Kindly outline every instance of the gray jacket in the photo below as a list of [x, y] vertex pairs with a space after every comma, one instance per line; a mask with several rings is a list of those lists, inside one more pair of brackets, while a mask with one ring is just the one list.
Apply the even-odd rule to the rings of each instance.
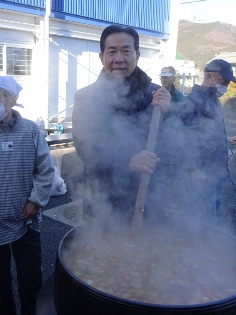
[[[49, 200], [54, 172], [54, 168], [50, 156], [48, 146], [38, 126], [32, 121], [22, 118], [17, 111], [13, 111], [15, 118], [13, 128], [11, 133], [0, 132], [0, 137], [0, 175], [1, 179], [0, 192], [0, 245], [7, 244], [20, 238], [27, 230], [27, 224], [30, 223], [20, 217], [21, 213], [27, 201], [31, 201], [35, 203], [41, 208], [45, 206]], [[30, 222], [33, 229], [40, 231], [42, 217], [41, 212]]]

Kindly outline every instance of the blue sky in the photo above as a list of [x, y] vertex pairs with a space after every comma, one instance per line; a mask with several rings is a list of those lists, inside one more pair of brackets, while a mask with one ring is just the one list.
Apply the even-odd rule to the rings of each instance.
[[[235, 16], [236, 8], [236, 0], [207, 0], [203, 1], [197, 0], [180, 0], [181, 5], [180, 6], [181, 9], [179, 18], [200, 23], [205, 23], [218, 21], [228, 23], [236, 26], [236, 14]], [[176, 0], [171, 0], [174, 1]]]

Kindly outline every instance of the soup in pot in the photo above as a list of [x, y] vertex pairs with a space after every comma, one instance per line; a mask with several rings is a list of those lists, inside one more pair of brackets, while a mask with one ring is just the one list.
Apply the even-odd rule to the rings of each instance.
[[154, 304], [173, 305], [189, 305], [206, 303], [221, 300], [236, 294], [236, 262], [235, 239], [219, 230], [205, 226], [197, 231], [189, 229], [185, 231], [164, 225], [145, 229], [133, 239], [129, 234], [108, 233], [102, 237], [81, 237], [74, 241], [70, 245], [63, 253], [63, 259], [67, 267], [78, 279], [91, 287], [111, 295], [128, 300]]

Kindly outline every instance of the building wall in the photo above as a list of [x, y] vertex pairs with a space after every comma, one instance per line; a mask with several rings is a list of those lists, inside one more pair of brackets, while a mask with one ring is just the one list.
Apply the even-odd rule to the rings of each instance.
[[[14, 12], [1, 10], [0, 17], [0, 44], [9, 47], [32, 49], [32, 59], [33, 59], [31, 75], [21, 75], [13, 76], [23, 88], [17, 101], [25, 106], [25, 116], [34, 118], [41, 114], [44, 115], [47, 113], [47, 108], [42, 106], [45, 96], [40, 88], [42, 85], [44, 75], [42, 65], [39, 61], [42, 57], [43, 53], [43, 43], [39, 36], [40, 25], [42, 18], [40, 17], [24, 14]], [[0, 71], [0, 75], [7, 75], [6, 68]], [[29, 113], [32, 112], [32, 115]]]
[[169, 30], [169, 22], [170, 0], [134, 0], [130, 1], [124, 0], [85, 0], [81, 1], [69, 0], [52, 0], [52, 16], [62, 19], [66, 19], [71, 21], [75, 21], [86, 24], [105, 26], [110, 23], [118, 23], [124, 25], [129, 25], [139, 29], [140, 31], [144, 31], [152, 33], [152, 36], [163, 37], [168, 38]]
[[[103, 28], [97, 27], [80, 25], [76, 23], [67, 22], [63, 22], [56, 20], [51, 21], [50, 27], [49, 38], [45, 38], [44, 29], [44, 21], [43, 17], [30, 17], [24, 15], [7, 12], [7, 17], [9, 24], [0, 25], [0, 44], [7, 44], [14, 46], [29, 48], [33, 50], [32, 59], [32, 73], [28, 76], [15, 76], [15, 78], [23, 87], [18, 102], [24, 105], [25, 109], [23, 115], [34, 120], [41, 116], [46, 120], [60, 112], [58, 116], [62, 118], [71, 116], [74, 96], [76, 90], [94, 82], [102, 68], [99, 56], [99, 39]], [[149, 36], [140, 35], [140, 46], [141, 56], [138, 65], [154, 79], [158, 71], [158, 66], [160, 46], [160, 40]], [[46, 70], [45, 49], [45, 43], [48, 41], [49, 47], [49, 61], [48, 59], [49, 82], [45, 76]], [[48, 101], [45, 89], [46, 83], [48, 86]], [[28, 30], [25, 26], [25, 22], [28, 22]]]
[[[15, 76], [15, 78], [23, 87], [20, 97], [18, 101], [25, 106], [25, 116], [35, 121], [38, 117], [42, 116], [47, 124], [54, 117], [71, 117], [74, 95], [77, 89], [81, 88], [95, 81], [102, 67], [99, 57], [99, 40], [103, 29], [109, 23], [104, 24], [91, 22], [87, 23], [78, 22], [64, 14], [62, 19], [55, 15], [55, 11], [47, 20], [47, 10], [45, 10], [45, 4], [49, 1], [29, 0], [32, 5], [41, 5], [40, 11], [32, 10], [28, 7], [24, 10], [23, 2], [28, 2], [24, 0], [20, 1], [5, 1], [4, 4], [0, 3], [0, 44], [18, 46], [32, 49], [32, 70], [31, 75], [21, 76]], [[166, 40], [168, 27], [168, 11], [169, 1], [164, 0], [165, 4], [163, 8], [163, 13], [160, 9], [159, 15], [163, 14], [163, 25], [159, 32], [155, 32], [148, 30], [138, 29], [140, 36], [140, 48], [141, 56], [139, 62], [139, 66], [152, 78], [154, 82], [159, 83], [159, 69], [163, 66], [161, 63], [163, 57], [160, 53], [162, 47], [166, 44]], [[155, 5], [162, 5], [163, 0], [158, 0]], [[5, 3], [10, 3], [13, 5], [7, 8]], [[0, 75], [5, 75], [4, 71], [0, 71]], [[154, 29], [158, 23], [153, 26]], [[114, 2], [120, 2], [116, 0]]]
[[[51, 26], [49, 67], [50, 71], [49, 80], [50, 84], [49, 99], [50, 108], [49, 109], [49, 117], [54, 117], [57, 113], [69, 109], [58, 115], [62, 118], [71, 116], [75, 91], [92, 83], [97, 79], [102, 67], [99, 57], [100, 48], [99, 44], [100, 34], [104, 28], [86, 27], [86, 36], [83, 35], [83, 26], [71, 24], [60, 25], [60, 30], [56, 33], [55, 28], [59, 26], [60, 22], [56, 21]], [[158, 72], [158, 64], [160, 48], [159, 40], [152, 41], [149, 37], [142, 36], [140, 42], [140, 50], [141, 56], [139, 62], [139, 66], [149, 75], [154, 79]], [[68, 34], [67, 28], [71, 30]], [[74, 33], [74, 38], [70, 36]]]
[[124, 25], [129, 25], [138, 28], [140, 32], [149, 33], [151, 36], [162, 37], [167, 39], [169, 34], [169, 24], [170, 2], [174, 0], [134, 0], [130, 1], [124, 0], [44, 0], [0, 0], [0, 8], [5, 9], [14, 10], [19, 12], [35, 14], [44, 16], [49, 6], [51, 7], [52, 17], [62, 20], [72, 21], [80, 23], [105, 27], [110, 23], [116, 23]]
[[168, 39], [162, 47], [162, 54], [163, 56], [164, 66], [173, 65], [174, 59], [175, 61], [176, 49], [177, 41], [178, 27], [179, 21], [177, 11], [178, 13], [181, 8], [180, 7], [180, 0], [170, 0], [171, 6], [170, 4], [169, 30], [169, 34]]
[[68, 108], [66, 112], [61, 113], [58, 117], [71, 117], [72, 107], [76, 90], [85, 86], [95, 81], [101, 69], [99, 60], [98, 59], [99, 43], [97, 42], [83, 39], [57, 36], [52, 36], [50, 41], [49, 76], [50, 87], [49, 96], [49, 101], [50, 105], [49, 112], [49, 116], [53, 116], [58, 113]]

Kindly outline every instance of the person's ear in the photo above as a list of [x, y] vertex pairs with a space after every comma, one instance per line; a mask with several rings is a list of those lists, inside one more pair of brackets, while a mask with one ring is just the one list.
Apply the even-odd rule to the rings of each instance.
[[99, 57], [101, 61], [102, 65], [104, 65], [103, 58], [103, 53], [101, 51], [99, 54]]

